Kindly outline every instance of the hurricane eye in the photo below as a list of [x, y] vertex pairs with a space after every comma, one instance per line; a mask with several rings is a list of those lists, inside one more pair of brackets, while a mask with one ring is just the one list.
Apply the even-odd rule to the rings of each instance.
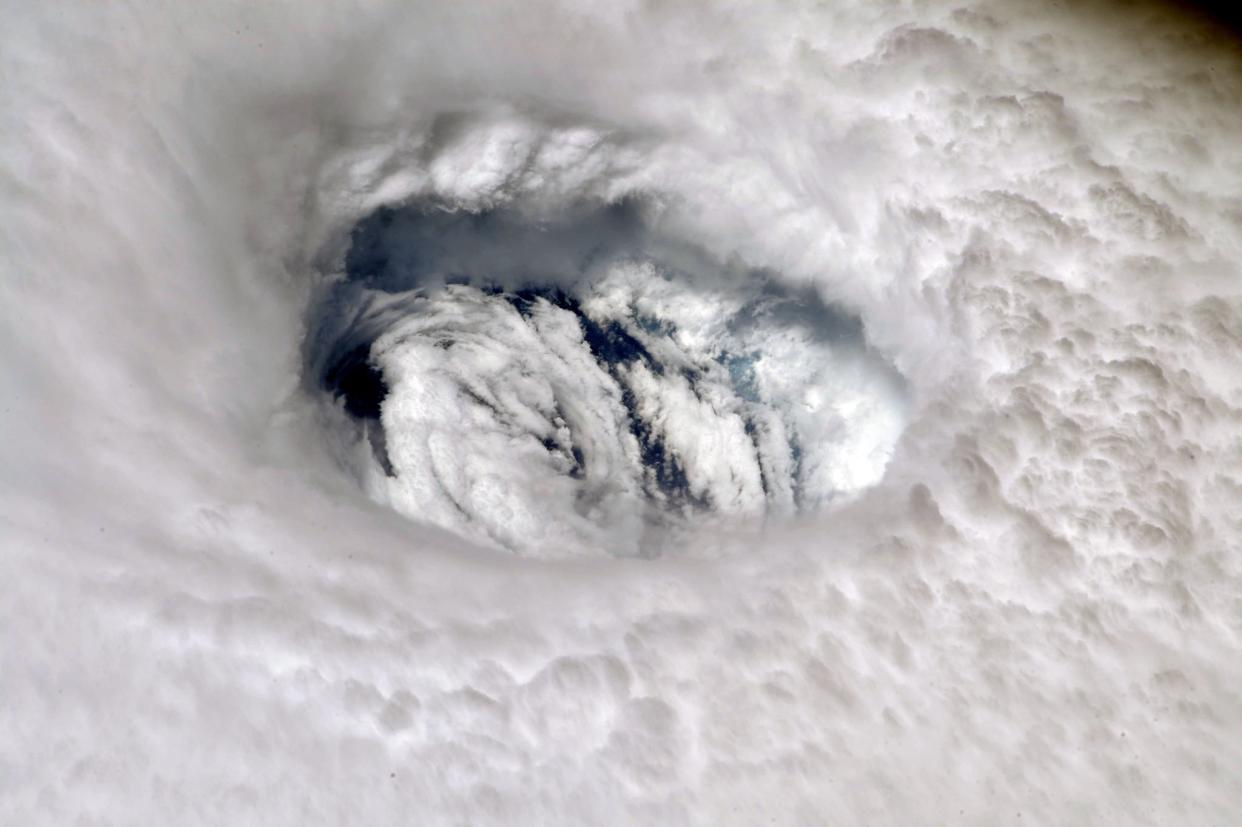
[[828, 506], [878, 481], [904, 422], [904, 383], [898, 373], [868, 346], [862, 320], [768, 270], [723, 263], [702, 248], [650, 228], [641, 202], [624, 202], [533, 218], [515, 207], [472, 213], [421, 203], [375, 211], [353, 229], [342, 275], [312, 310], [307, 361], [318, 389], [352, 420], [369, 485], [406, 517], [438, 524], [525, 554], [571, 549], [628, 555], [656, 553], [671, 539], [702, 523], [774, 519]]

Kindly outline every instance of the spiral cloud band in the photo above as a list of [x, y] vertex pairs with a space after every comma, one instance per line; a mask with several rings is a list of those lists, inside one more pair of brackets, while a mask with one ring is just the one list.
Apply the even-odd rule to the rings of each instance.
[[996, 824], [1232, 824], [1242, 810], [1242, 442], [1242, 49], [1235, 33], [1185, 8], [1154, 2], [531, 2], [523, 3], [5, 4], [0, 35], [0, 560], [0, 822], [18, 824]]

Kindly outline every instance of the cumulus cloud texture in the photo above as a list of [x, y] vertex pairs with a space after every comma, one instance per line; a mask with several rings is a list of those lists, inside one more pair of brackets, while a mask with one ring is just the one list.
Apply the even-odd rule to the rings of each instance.
[[[1242, 285], [1242, 60], [1225, 35], [1152, 4], [976, 3], [501, 4], [121, 7], [7, 3], [0, 43], [0, 362], [4, 378], [0, 514], [2, 536], [0, 810], [10, 823], [995, 823], [1231, 823], [1242, 805], [1239, 536]], [[317, 383], [324, 306], [345, 287], [354, 228], [381, 208], [433, 203], [454, 216], [515, 209], [532, 222], [640, 202], [644, 232], [686, 243], [714, 264], [668, 282], [632, 258], [599, 270], [576, 294], [584, 310], [715, 376], [713, 416], [694, 413], [702, 398], [635, 360], [609, 372], [578, 343], [583, 317], [542, 298], [521, 309], [470, 282], [385, 291], [364, 307], [384, 320], [370, 350], [391, 387], [381, 415], [388, 475], [366, 430]], [[784, 427], [799, 410], [793, 394], [855, 372], [860, 424], [895, 417], [870, 476], [825, 453], [823, 507], [780, 510], [746, 470], [781, 461], [728, 417], [748, 400], [748, 354], [758, 351], [777, 368], [753, 380]], [[703, 456], [700, 488], [741, 514], [762, 495], [767, 522], [692, 525], [654, 559], [555, 553], [642, 534], [648, 500], [618, 395], [628, 382], [650, 399], [681, 456]], [[767, 328], [730, 363], [711, 325], [742, 313], [754, 273], [865, 328], [856, 356]], [[425, 450], [464, 480], [475, 461], [529, 476], [506, 518], [476, 485], [464, 517], [436, 499]], [[599, 460], [581, 475], [556, 416]], [[524, 257], [554, 275], [565, 242]], [[444, 439], [399, 442], [434, 414]], [[469, 351], [449, 364], [436, 338], [448, 329]], [[799, 423], [826, 445], [837, 417]], [[462, 404], [466, 376], [497, 400]], [[581, 489], [595, 490], [601, 512], [580, 514]], [[580, 408], [556, 413], [558, 392]]]

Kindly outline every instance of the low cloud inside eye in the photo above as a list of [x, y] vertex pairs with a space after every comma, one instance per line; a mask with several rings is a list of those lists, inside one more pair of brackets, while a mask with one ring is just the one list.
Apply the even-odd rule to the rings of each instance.
[[518, 552], [652, 554], [704, 521], [769, 519], [824, 507], [878, 481], [904, 422], [904, 381], [868, 344], [862, 320], [807, 289], [790, 286], [776, 273], [715, 259], [706, 251], [648, 228], [640, 201], [630, 201], [547, 217], [508, 208], [472, 213], [421, 203], [378, 210], [355, 226], [342, 275], [313, 307], [305, 360], [313, 385], [344, 408], [354, 423], [370, 489], [405, 515], [458, 530]]

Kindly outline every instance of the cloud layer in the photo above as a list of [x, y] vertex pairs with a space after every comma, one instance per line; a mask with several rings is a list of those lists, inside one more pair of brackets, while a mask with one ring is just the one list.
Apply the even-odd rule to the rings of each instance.
[[[490, 4], [142, 9], [25, 5], [6, 10], [0, 97], [0, 368], [5, 378], [0, 485], [4, 697], [0, 809], [11, 823], [393, 823], [993, 823], [1004, 816], [1046, 823], [1228, 823], [1240, 808], [1238, 536], [1242, 233], [1240, 55], [1221, 35], [1154, 5], [982, 2], [959, 4]], [[542, 295], [515, 302], [517, 283], [370, 284], [372, 304], [349, 291], [351, 231], [380, 208], [435, 202], [450, 216], [516, 210], [533, 224], [610, 205], [643, 203], [641, 228], [675, 244], [577, 277], [580, 314]], [[764, 492], [767, 523], [697, 524], [655, 560], [558, 553], [641, 535], [652, 490], [622, 394], [635, 386], [682, 463], [686, 486], [745, 514]], [[895, 444], [878, 480], [826, 449], [814, 479], [857, 497], [785, 516], [781, 488], [752, 484], [782, 461], [731, 418], [755, 396], [817, 446]], [[360, 418], [324, 399], [322, 367], [354, 341], [318, 327], [333, 296], [382, 320], [363, 335], [391, 392], [381, 410], [389, 477]], [[860, 321], [867, 346], [853, 356], [776, 313], [743, 325], [759, 271], [778, 291]], [[583, 318], [618, 324], [646, 349], [709, 374], [698, 391], [637, 359], [604, 366], [586, 344]], [[845, 436], [793, 402], [817, 387], [829, 406], [855, 399]], [[572, 238], [523, 252], [557, 286]], [[524, 485], [479, 483], [503, 450]], [[901, 406], [873, 404], [890, 386], [881, 364], [901, 375]], [[460, 522], [436, 491], [451, 491], [475, 512]], [[720, 265], [681, 267], [680, 242]], [[490, 547], [496, 539], [536, 552], [518, 558]]]

